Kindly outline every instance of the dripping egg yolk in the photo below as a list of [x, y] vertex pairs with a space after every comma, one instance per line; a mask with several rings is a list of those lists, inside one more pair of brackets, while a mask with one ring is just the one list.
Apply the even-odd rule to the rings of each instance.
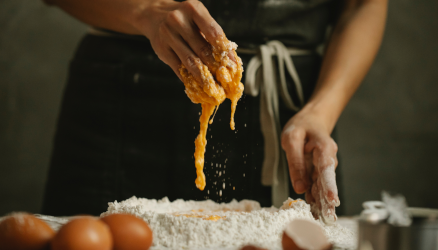
[[[195, 141], [195, 164], [197, 176], [195, 183], [198, 189], [204, 190], [206, 183], [205, 176], [203, 171], [205, 150], [207, 143], [206, 136], [209, 120], [213, 113], [226, 98], [230, 99], [231, 103], [231, 111], [230, 126], [233, 131], [235, 128], [234, 115], [236, 110], [237, 102], [241, 98], [244, 88], [241, 82], [243, 69], [241, 60], [237, 55], [235, 50], [237, 46], [233, 43], [227, 40], [229, 46], [224, 46], [231, 49], [226, 51], [222, 50], [218, 47], [212, 46], [212, 52], [215, 62], [208, 67], [202, 63], [200, 59], [194, 60], [194, 63], [201, 73], [201, 82], [196, 81], [192, 74], [186, 69], [184, 65], [180, 66], [179, 71], [185, 86], [185, 92], [192, 102], [201, 104], [202, 108], [202, 113], [200, 119], [200, 131]], [[235, 59], [231, 61], [230, 56]]]

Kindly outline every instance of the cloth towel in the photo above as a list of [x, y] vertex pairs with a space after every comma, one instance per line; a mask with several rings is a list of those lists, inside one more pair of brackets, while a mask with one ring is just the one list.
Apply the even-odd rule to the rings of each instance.
[[[246, 70], [245, 93], [254, 97], [260, 95], [260, 116], [261, 128], [264, 139], [264, 161], [262, 167], [262, 177], [261, 181], [263, 185], [272, 186], [272, 204], [279, 208], [289, 195], [288, 184], [289, 178], [287, 168], [287, 162], [285, 152], [281, 149], [280, 140], [281, 130], [279, 112], [279, 95], [286, 107], [296, 112], [304, 105], [304, 97], [301, 82], [295, 67], [291, 56], [305, 55], [314, 54], [316, 51], [293, 48], [286, 48], [284, 44], [279, 41], [271, 41], [266, 44], [260, 46], [258, 51], [253, 51], [257, 54], [250, 60]], [[299, 103], [295, 104], [290, 96], [287, 87], [285, 66], [294, 83]], [[239, 48], [237, 53], [249, 53], [252, 51]], [[277, 64], [274, 63], [275, 55], [277, 59]]]

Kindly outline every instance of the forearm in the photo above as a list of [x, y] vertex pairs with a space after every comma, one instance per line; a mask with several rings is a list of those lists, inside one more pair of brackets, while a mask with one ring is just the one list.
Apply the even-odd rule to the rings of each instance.
[[387, 0], [364, 0], [362, 1], [350, 1], [345, 5], [332, 34], [324, 58], [316, 88], [309, 102], [303, 109], [317, 115], [323, 120], [326, 125], [326, 129], [331, 132], [341, 113], [367, 73], [376, 55], [382, 39], [386, 18]]
[[110, 1], [102, 0], [45, 0], [50, 4], [57, 6], [76, 18], [90, 25], [123, 33], [132, 34], [143, 34], [136, 26], [136, 19], [139, 13], [143, 11], [152, 3], [156, 2], [156, 0], [114, 0]]

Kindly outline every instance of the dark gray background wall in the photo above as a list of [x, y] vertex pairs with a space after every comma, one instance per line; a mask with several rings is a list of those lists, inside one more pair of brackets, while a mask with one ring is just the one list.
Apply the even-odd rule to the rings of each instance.
[[349, 214], [360, 212], [362, 201], [380, 198], [380, 191], [383, 189], [403, 193], [406, 197], [410, 206], [438, 207], [438, 196], [434, 191], [438, 190], [438, 45], [438, 1], [430, 0], [390, 0], [387, 28], [380, 52], [369, 74], [343, 114], [339, 122], [340, 147], [346, 186], [346, 207]]
[[73, 19], [57, 8], [49, 8], [40, 1], [36, 0], [0, 0], [0, 7], [0, 215], [15, 210], [23, 210], [33, 212], [38, 212], [41, 205], [43, 190], [57, 116], [67, 72], [68, 63], [82, 34], [86, 31], [86, 26]]
[[[438, 198], [433, 191], [438, 189], [438, 163], [436, 159], [438, 148], [438, 14], [438, 2], [434, 0], [391, 0], [390, 5], [387, 29], [381, 50], [368, 76], [346, 109], [338, 124], [339, 144], [344, 177], [346, 198], [342, 201], [348, 214], [358, 214], [364, 200], [379, 199], [382, 189], [403, 193], [411, 206], [438, 207]], [[57, 115], [67, 72], [67, 66], [77, 44], [87, 27], [56, 8], [45, 7], [40, 1], [14, 0], [1, 0], [0, 5], [0, 216], [15, 210], [39, 212]]]

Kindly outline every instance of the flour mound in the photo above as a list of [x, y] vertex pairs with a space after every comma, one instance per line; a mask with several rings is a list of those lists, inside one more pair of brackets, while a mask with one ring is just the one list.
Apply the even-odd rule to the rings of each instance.
[[[292, 220], [297, 218], [315, 221], [310, 211], [310, 207], [304, 200], [287, 199], [279, 210], [275, 207], [261, 208], [259, 202], [248, 200], [237, 201], [233, 200], [229, 203], [216, 203], [210, 200], [202, 201], [192, 201], [176, 200], [171, 203], [167, 197], [160, 200], [133, 197], [124, 201], [109, 203], [108, 211], [102, 214], [101, 216], [117, 213], [129, 213], [144, 219], [150, 226], [154, 234], [153, 245], [157, 247], [178, 248], [193, 248], [240, 247], [244, 245], [251, 244], [270, 249], [281, 249], [281, 237], [286, 224]], [[316, 222], [322, 226], [330, 241], [338, 247], [347, 249], [355, 248], [355, 237], [354, 233], [338, 224], [326, 225], [318, 219]]]

